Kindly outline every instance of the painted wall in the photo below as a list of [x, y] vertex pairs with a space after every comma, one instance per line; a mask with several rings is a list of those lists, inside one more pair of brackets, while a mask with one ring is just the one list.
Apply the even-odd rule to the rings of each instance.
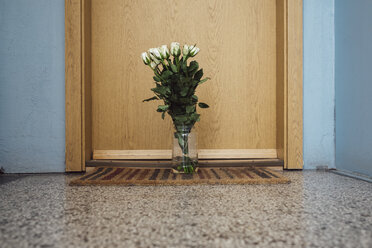
[[[64, 0], [39, 0], [35, 1], [23, 0], [0, 0], [0, 151], [0, 166], [4, 167], [6, 172], [53, 172], [64, 171], [64, 34]], [[334, 59], [333, 0], [304, 0], [304, 152], [305, 168], [313, 168], [320, 165], [334, 166]]]
[[0, 146], [0, 165], [7, 173], [20, 172], [64, 172], [64, 148], [65, 144], [64, 121], [64, 0], [58, 0], [0, 0]]
[[334, 74], [334, 0], [303, 0], [303, 15], [304, 29], [303, 33], [304, 53], [304, 99], [304, 163], [304, 167], [308, 169], [313, 169], [319, 166], [328, 166], [330, 169], [335, 167], [335, 129], [334, 111], [335, 97]]
[[336, 63], [336, 161], [337, 169], [341, 169], [365, 174], [372, 176], [372, 82], [372, 0], [360, 0], [356, 1], [344, 0], [336, 0], [335, 7]]

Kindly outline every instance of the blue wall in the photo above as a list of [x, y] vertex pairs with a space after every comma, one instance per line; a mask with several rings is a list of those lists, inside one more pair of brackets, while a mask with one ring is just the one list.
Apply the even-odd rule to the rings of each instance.
[[18, 172], [61, 172], [65, 170], [64, 161], [65, 142], [64, 123], [64, 0], [0, 0], [0, 165], [7, 173]]
[[304, 56], [304, 89], [304, 154], [304, 167], [308, 169], [313, 169], [317, 166], [328, 166], [330, 169], [335, 167], [335, 129], [334, 111], [335, 97], [334, 74], [334, 0], [304, 0], [303, 5], [303, 16], [304, 28], [303, 32]]
[[340, 169], [362, 173], [372, 176], [372, 77], [372, 0], [360, 0], [356, 1], [344, 0], [337, 0], [335, 6], [336, 13], [335, 20], [336, 48], [336, 154], [336, 159], [337, 169]]
[[[64, 0], [0, 0], [0, 150], [0, 166], [4, 167], [6, 172], [53, 172], [64, 171], [64, 34]], [[305, 168], [313, 168], [319, 165], [334, 167], [334, 55], [333, 0], [304, 0], [304, 152]]]

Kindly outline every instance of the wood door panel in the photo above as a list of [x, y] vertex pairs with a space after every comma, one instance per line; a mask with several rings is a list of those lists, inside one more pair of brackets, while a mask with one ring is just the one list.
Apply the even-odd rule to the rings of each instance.
[[213, 79], [200, 87], [197, 93], [200, 100], [209, 104], [210, 108], [206, 110], [198, 110], [201, 114], [201, 122], [197, 124], [199, 149], [276, 149], [276, 0], [264, 0], [169, 1], [159, 0], [143, 1], [115, 0], [92, 0], [91, 11], [91, 23], [92, 122], [93, 149], [108, 150], [128, 150], [169, 149], [171, 145], [171, 134], [172, 126], [169, 116], [163, 121], [155, 110], [160, 102], [142, 103], [142, 99], [152, 96], [150, 89], [153, 85], [151, 71], [142, 64], [140, 53], [151, 47], [169, 43], [173, 41], [196, 43], [201, 50], [196, 59], [204, 70], [205, 74]]
[[[250, 159], [277, 158], [277, 149], [213, 149], [198, 149], [198, 158], [201, 159]], [[93, 155], [93, 160], [97, 160], [102, 159], [107, 160], [116, 159], [131, 160], [129, 159], [152, 160], [170, 160], [172, 157], [172, 150], [166, 150], [161, 150], [94, 150]]]

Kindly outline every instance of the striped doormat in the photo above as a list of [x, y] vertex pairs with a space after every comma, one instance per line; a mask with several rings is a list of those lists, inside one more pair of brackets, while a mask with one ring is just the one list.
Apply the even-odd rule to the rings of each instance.
[[245, 167], [213, 168], [201, 168], [194, 174], [174, 174], [171, 169], [137, 168], [100, 167], [96, 167], [94, 170], [78, 178], [74, 179], [70, 182], [70, 185], [184, 185], [207, 184], [270, 184], [289, 183], [290, 180], [278, 173], [266, 168]]

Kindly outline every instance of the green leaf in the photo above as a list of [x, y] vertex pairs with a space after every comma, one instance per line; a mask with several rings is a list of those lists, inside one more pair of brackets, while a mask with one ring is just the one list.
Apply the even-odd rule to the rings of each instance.
[[188, 80], [188, 78], [182, 75], [180, 77], [180, 81], [181, 85], [186, 84], [187, 84]]
[[172, 118], [174, 118], [176, 122], [181, 122], [179, 123], [187, 121], [187, 117], [183, 115], [179, 116], [175, 116]]
[[201, 102], [198, 103], [198, 104], [200, 108], [209, 108], [209, 105], [205, 103]]
[[203, 76], [203, 69], [201, 69], [197, 71], [194, 77], [195, 80], [200, 81], [200, 80]]
[[200, 114], [194, 113], [191, 115], [191, 117], [193, 120], [198, 122], [199, 120], [200, 122]]
[[144, 100], [142, 101], [145, 102], [146, 102], [154, 100], [159, 100], [158, 97], [155, 96]]
[[180, 62], [181, 64], [181, 68], [184, 73], [187, 73], [187, 62]]
[[161, 116], [164, 121], [165, 115], [165, 113], [167, 112], [163, 112]]
[[161, 80], [159, 77], [155, 76], [153, 78], [156, 82], [160, 82]]
[[189, 90], [187, 87], [183, 87], [180, 92], [180, 95], [184, 97], [186, 96]]
[[175, 73], [177, 73], [177, 66], [173, 64], [170, 65], [172, 71]]
[[174, 73], [169, 70], [167, 70], [165, 71], [161, 74], [162, 79], [163, 77], [163, 79], [167, 79]]
[[164, 112], [168, 110], [169, 109], [169, 105], [159, 105], [157, 111], [158, 112]]
[[192, 99], [195, 103], [196, 102], [198, 101], [198, 97], [196, 95], [192, 95]]
[[199, 82], [199, 85], [207, 81], [208, 80], [210, 80], [210, 78], [208, 77], [204, 79]]
[[166, 96], [167, 93], [170, 93], [170, 89], [169, 88], [165, 86], [157, 85], [157, 87], [150, 89], [154, 92], [159, 94], [163, 96]]
[[195, 70], [195, 71], [198, 70], [199, 66], [199, 65], [196, 61], [192, 61], [190, 64], [190, 66], [188, 68], [188, 72], [190, 73]]
[[192, 100], [188, 97], [180, 97], [176, 100], [179, 100], [176, 102], [181, 103], [185, 105], [189, 105], [192, 104], [192, 101], [189, 100]]
[[195, 105], [188, 105], [190, 106], [186, 106], [186, 113], [191, 113], [195, 111]]

